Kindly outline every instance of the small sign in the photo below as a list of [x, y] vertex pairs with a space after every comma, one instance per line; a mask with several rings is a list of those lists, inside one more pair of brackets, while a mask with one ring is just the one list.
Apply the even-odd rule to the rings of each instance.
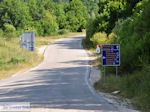
[[29, 51], [34, 51], [34, 42], [35, 36], [33, 32], [27, 32], [23, 33], [20, 37], [20, 47], [28, 50]]
[[100, 54], [100, 46], [98, 45], [96, 45], [96, 54]]
[[106, 45], [102, 45], [102, 65], [105, 66], [120, 66], [120, 45], [118, 44], [104, 44]]

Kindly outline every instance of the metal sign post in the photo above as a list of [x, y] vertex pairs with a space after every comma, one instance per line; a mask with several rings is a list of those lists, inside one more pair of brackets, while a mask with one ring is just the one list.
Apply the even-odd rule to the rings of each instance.
[[118, 76], [118, 66], [116, 66], [116, 79]]
[[106, 67], [104, 65], [104, 83], [106, 79]]
[[106, 67], [109, 66], [115, 66], [116, 68], [116, 78], [118, 75], [118, 66], [120, 66], [120, 45], [118, 44], [105, 44], [103, 45], [102, 46], [102, 66]]

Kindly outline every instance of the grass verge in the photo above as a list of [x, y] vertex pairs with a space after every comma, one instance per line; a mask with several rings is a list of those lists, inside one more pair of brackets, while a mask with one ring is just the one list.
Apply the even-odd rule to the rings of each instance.
[[121, 92], [118, 95], [131, 99], [132, 104], [138, 109], [139, 109], [145, 112], [149, 112], [150, 110], [150, 81], [149, 83], [150, 77], [150, 66], [145, 66], [142, 71], [138, 71], [128, 75], [116, 78], [114, 75], [108, 76], [104, 79], [104, 78], [99, 81], [94, 85], [97, 90], [109, 93], [113, 93], [111, 92], [118, 90]]

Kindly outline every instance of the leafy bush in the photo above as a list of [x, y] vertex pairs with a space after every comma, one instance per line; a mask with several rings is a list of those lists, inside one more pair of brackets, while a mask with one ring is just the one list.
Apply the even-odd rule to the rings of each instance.
[[4, 33], [5, 31], [4, 35], [5, 37], [10, 39], [11, 38], [16, 36], [16, 30], [14, 26], [10, 24], [6, 23], [5, 25], [4, 23]]
[[109, 44], [113, 43], [116, 37], [114, 33], [111, 33], [108, 37], [107, 34], [103, 32], [98, 32], [100, 33], [95, 33], [90, 40], [92, 41], [94, 45], [100, 44], [99, 45], [105, 44]]
[[46, 35], [51, 35], [56, 33], [58, 29], [58, 25], [57, 24], [56, 19], [52, 14], [48, 13], [46, 13], [44, 19], [43, 17], [42, 22], [43, 34]]
[[91, 39], [91, 41], [95, 44], [93, 45], [101, 44], [99, 45], [104, 44], [105, 44], [107, 40], [107, 34], [105, 33], [95, 33]]
[[114, 43], [115, 43], [116, 37], [115, 33], [110, 33], [108, 37], [107, 43], [111, 44]]

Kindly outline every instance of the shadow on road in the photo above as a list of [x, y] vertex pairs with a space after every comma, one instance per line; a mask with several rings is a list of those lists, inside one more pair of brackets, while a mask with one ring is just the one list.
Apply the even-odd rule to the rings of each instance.
[[31, 79], [18, 80], [17, 82], [13, 82], [9, 84], [4, 86], [0, 86], [0, 102], [31, 102], [32, 106], [35, 107], [55, 108], [70, 109], [93, 109], [98, 109], [103, 108], [101, 104], [105, 104], [104, 100], [101, 101], [96, 98], [90, 91], [86, 83], [85, 82], [85, 70], [82, 70], [86, 68], [85, 66], [80, 66], [82, 67], [65, 68], [45, 69], [39, 69], [28, 72], [33, 75]]

